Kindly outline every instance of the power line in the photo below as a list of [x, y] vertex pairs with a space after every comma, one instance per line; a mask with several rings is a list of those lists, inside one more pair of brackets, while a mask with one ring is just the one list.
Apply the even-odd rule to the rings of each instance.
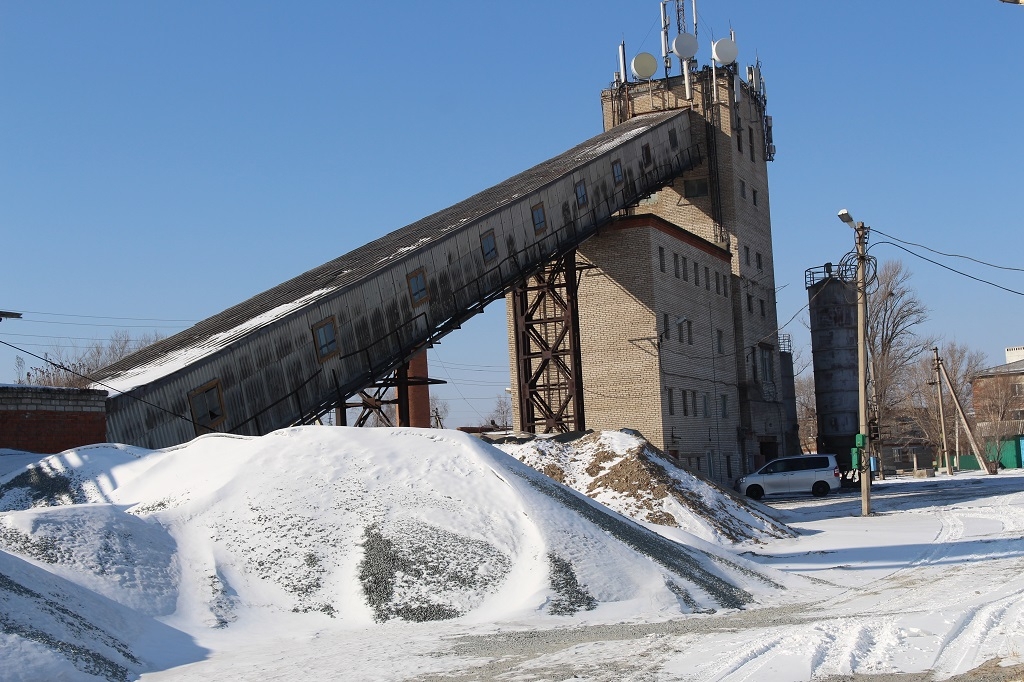
[[968, 256], [954, 253], [945, 253], [924, 245], [900, 239], [874, 228], [870, 228], [875, 232], [895, 241], [900, 243], [922, 248], [930, 252], [947, 257], [965, 259], [983, 265], [997, 269], [1020, 272], [1024, 272], [1024, 268], [998, 265]]
[[893, 246], [919, 258], [945, 269], [970, 279], [1005, 291], [1014, 294], [1024, 296], [1024, 292], [1015, 290], [969, 274], [956, 269], [917, 253], [901, 245], [894, 242], [877, 242], [871, 246], [877, 246], [886, 244]]
[[124, 328], [161, 329], [182, 329], [181, 325], [126, 325], [98, 323], [69, 322], [50, 320], [41, 320], [20, 318], [22, 322], [30, 322], [36, 324], [48, 324], [59, 325], [82, 326], [95, 327]]
[[51, 316], [96, 319], [142, 321], [177, 322], [194, 323], [199, 320], [183, 319], [150, 318], [138, 317], [97, 316], [96, 315], [74, 314], [45, 312], [39, 311], [19, 310], [23, 314], [31, 314]]

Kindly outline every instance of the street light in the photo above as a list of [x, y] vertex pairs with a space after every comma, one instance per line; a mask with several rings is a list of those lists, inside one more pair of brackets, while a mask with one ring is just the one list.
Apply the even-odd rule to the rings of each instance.
[[[866, 282], [866, 247], [868, 228], [863, 222], [856, 222], [845, 208], [838, 212], [838, 218], [855, 230], [857, 261], [857, 297], [858, 311], [857, 320], [858, 330], [857, 334], [858, 344], [858, 397], [859, 431], [863, 439], [863, 451], [865, 455], [869, 452], [868, 405], [867, 396], [867, 305]], [[868, 516], [871, 512], [870, 483], [870, 464], [869, 457], [863, 456], [861, 460], [861, 488], [862, 516]]]

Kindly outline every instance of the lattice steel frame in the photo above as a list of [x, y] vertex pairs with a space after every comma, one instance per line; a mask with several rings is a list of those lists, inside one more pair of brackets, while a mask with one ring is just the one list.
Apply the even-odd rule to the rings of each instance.
[[571, 251], [549, 263], [512, 290], [520, 426], [524, 431], [549, 433], [585, 430], [583, 384], [577, 291], [579, 282], [575, 251]]

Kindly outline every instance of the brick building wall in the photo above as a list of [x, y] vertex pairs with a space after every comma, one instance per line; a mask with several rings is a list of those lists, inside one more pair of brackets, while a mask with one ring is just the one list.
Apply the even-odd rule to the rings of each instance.
[[53, 454], [75, 447], [106, 441], [106, 413], [105, 402], [108, 392], [101, 390], [19, 386], [0, 386], [0, 448], [7, 448], [43, 454]]

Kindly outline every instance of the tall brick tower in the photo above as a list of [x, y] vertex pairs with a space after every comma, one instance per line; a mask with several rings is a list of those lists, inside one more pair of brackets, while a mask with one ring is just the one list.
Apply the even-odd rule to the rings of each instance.
[[[767, 165], [775, 153], [759, 68], [748, 68], [745, 80], [734, 64], [641, 83], [616, 82], [601, 94], [605, 130], [651, 111], [689, 110], [691, 135], [702, 162], [669, 185], [620, 215], [616, 222], [579, 247], [578, 305], [579, 349], [586, 428], [597, 429], [636, 428], [685, 467], [727, 483], [766, 460], [800, 451], [796, 428], [791, 349], [787, 337], [778, 334]], [[514, 314], [510, 307], [510, 343], [513, 377], [518, 369]], [[645, 170], [624, 168], [615, 181], [627, 183]], [[517, 427], [525, 425], [517, 409]]]

